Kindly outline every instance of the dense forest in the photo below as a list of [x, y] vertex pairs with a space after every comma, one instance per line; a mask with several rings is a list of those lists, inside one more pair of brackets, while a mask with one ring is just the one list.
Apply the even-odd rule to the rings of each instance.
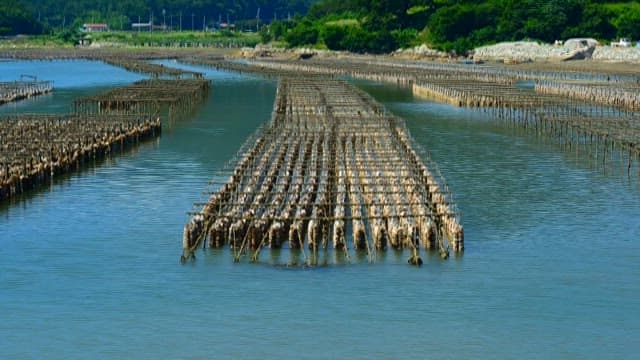
[[399, 0], [322, 0], [310, 8], [307, 16], [295, 23], [272, 24], [272, 30], [265, 34], [267, 40], [283, 38], [292, 46], [308, 45], [325, 46], [330, 49], [363, 52], [388, 52], [395, 49], [425, 43], [440, 50], [464, 52], [477, 46], [504, 41], [530, 39], [548, 42], [573, 37], [591, 37], [603, 40], [609, 40], [619, 37], [628, 37], [636, 39], [640, 36], [640, 3], [634, 1], [577, 0]]
[[133, 22], [148, 22], [169, 27], [175, 30], [203, 30], [227, 21], [238, 25], [239, 29], [260, 29], [263, 42], [277, 41], [290, 46], [306, 46], [358, 52], [384, 53], [425, 43], [437, 49], [462, 53], [477, 46], [504, 41], [528, 39], [551, 42], [572, 37], [591, 37], [606, 41], [621, 37], [640, 38], [640, 5], [637, 1], [603, 0], [332, 0], [73, 0], [0, 0], [0, 35], [24, 33], [29, 34], [63, 32], [85, 22], [104, 22], [113, 30], [128, 30]]
[[32, 13], [24, 7], [8, 1], [0, 0], [0, 35], [19, 34], [28, 34], [41, 33], [43, 29], [42, 25], [34, 17]]
[[[279, 18], [287, 18], [296, 14], [305, 14], [314, 0], [115, 0], [17, 0], [21, 8], [21, 14], [27, 14], [29, 19], [40, 26], [39, 30], [46, 29], [50, 31], [57, 30], [87, 22], [107, 23], [111, 29], [120, 30], [130, 29], [129, 23], [141, 21], [148, 22], [152, 17], [154, 24], [170, 26], [177, 30], [182, 24], [182, 30], [201, 30], [205, 27], [211, 27], [219, 21], [237, 22], [250, 20], [254, 23], [259, 20], [261, 24], [267, 23]], [[4, 9], [0, 15], [0, 19], [7, 18], [4, 33], [34, 33], [23, 28], [11, 28], [8, 18], [19, 19], [11, 13], [5, 14]], [[16, 1], [8, 0], [0, 0], [0, 9], [13, 7]], [[5, 23], [0, 22], [0, 27]]]

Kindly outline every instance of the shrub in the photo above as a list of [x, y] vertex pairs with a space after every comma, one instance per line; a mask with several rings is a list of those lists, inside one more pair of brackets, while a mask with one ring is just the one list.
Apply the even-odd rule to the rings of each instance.
[[312, 45], [317, 43], [319, 35], [319, 32], [315, 24], [308, 20], [303, 20], [296, 25], [292, 30], [285, 35], [285, 39], [291, 47], [306, 45]]

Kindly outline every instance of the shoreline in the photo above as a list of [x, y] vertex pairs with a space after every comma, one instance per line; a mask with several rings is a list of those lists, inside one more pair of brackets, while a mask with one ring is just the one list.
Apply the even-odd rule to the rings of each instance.
[[[9, 61], [13, 59], [28, 60], [44, 60], [78, 58], [97, 60], [109, 55], [125, 54], [129, 57], [133, 56], [143, 59], [178, 58], [188, 56], [222, 56], [233, 59], [241, 59], [270, 58], [291, 60], [296, 59], [303, 60], [315, 57], [322, 58], [347, 58], [384, 59], [402, 61], [460, 63], [470, 64], [485, 63], [510, 65], [536, 64], [543, 67], [549, 64], [555, 67], [559, 64], [581, 64], [577, 67], [589, 69], [592, 65], [600, 71], [606, 71], [600, 64], [614, 65], [623, 64], [640, 64], [640, 48], [635, 47], [623, 48], [599, 45], [592, 49], [591, 56], [585, 59], [567, 60], [568, 55], [577, 50], [568, 47], [525, 41], [518, 42], [505, 42], [476, 48], [469, 57], [455, 56], [429, 48], [423, 45], [408, 49], [400, 49], [392, 53], [379, 55], [353, 53], [349, 52], [315, 49], [305, 47], [289, 49], [260, 44], [255, 47], [229, 48], [189, 48], [120, 46], [116, 47], [74, 47], [52, 46], [33, 47], [29, 46], [15, 47], [0, 46], [0, 61]], [[572, 68], [577, 66], [565, 65]]]

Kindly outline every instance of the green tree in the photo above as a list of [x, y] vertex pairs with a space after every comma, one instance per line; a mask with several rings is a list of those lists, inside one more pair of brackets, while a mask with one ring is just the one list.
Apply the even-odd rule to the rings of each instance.
[[343, 39], [346, 37], [347, 31], [346, 27], [342, 26], [327, 25], [322, 28], [321, 33], [322, 38], [324, 42], [328, 49], [335, 50], [344, 50]]
[[9, 1], [2, 1], [0, 4], [0, 35], [31, 34], [39, 34], [43, 32], [43, 26], [36, 19], [26, 8], [19, 4], [10, 3]]
[[259, 33], [261, 40], [262, 43], [268, 43], [274, 39], [273, 35], [272, 34], [269, 30], [269, 27], [267, 26], [262, 26], [260, 29]]
[[640, 38], [640, 4], [635, 3], [624, 6], [619, 6], [617, 14], [611, 21], [616, 30], [616, 37], [625, 37], [637, 39]]
[[293, 47], [305, 45], [313, 45], [317, 43], [318, 39], [319, 31], [315, 23], [305, 18], [305, 20], [298, 22], [296, 26], [285, 35], [285, 39], [289, 45]]
[[584, 7], [580, 20], [574, 25], [567, 28], [562, 34], [562, 38], [566, 38], [586, 36], [590, 36], [599, 39], [610, 39], [616, 36], [616, 28], [610, 23], [614, 13], [600, 4], [590, 4]]

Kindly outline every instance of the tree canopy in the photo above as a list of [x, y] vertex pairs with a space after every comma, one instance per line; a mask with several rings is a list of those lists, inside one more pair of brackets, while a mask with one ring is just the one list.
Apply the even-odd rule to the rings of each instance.
[[33, 14], [20, 4], [16, 4], [3, 0], [0, 3], [0, 35], [32, 34], [42, 33], [42, 26], [33, 15]]
[[[202, 29], [203, 25], [209, 26], [220, 20], [224, 23], [228, 20], [232, 22], [243, 20], [259, 18], [261, 22], [267, 22], [275, 19], [288, 17], [297, 13], [305, 14], [310, 5], [317, 0], [120, 0], [116, 1], [110, 0], [16, 0], [27, 10], [39, 18], [42, 24], [51, 28], [58, 28], [67, 27], [76, 22], [97, 22], [106, 23], [113, 29], [129, 29], [128, 23], [139, 21], [148, 22], [152, 17], [155, 24], [173, 25], [176, 30], [182, 23], [182, 29], [191, 30], [193, 25], [194, 30]], [[0, 4], [14, 4], [8, 0], [0, 0]]]
[[[505, 41], [528, 39], [550, 42], [571, 37], [591, 37], [607, 40], [619, 37], [640, 38], [640, 4], [634, 1], [580, 0], [416, 0], [322, 0], [311, 7], [306, 17], [291, 25], [289, 31], [282, 37], [291, 45], [308, 45], [325, 46], [330, 49], [366, 52], [387, 52], [391, 49], [426, 43], [437, 49], [462, 53], [476, 46]], [[307, 37], [303, 34], [317, 34], [317, 37]]]
[[248, 29], [262, 28], [260, 35], [265, 42], [275, 40], [287, 42], [289, 46], [312, 46], [359, 52], [382, 53], [425, 43], [437, 49], [462, 53], [474, 47], [504, 41], [530, 39], [548, 42], [571, 37], [592, 37], [603, 40], [625, 37], [635, 39], [640, 38], [640, 4], [636, 1], [604, 0], [340, 0], [121, 0], [117, 1], [109, 0], [0, 0], [0, 35], [15, 34], [35, 34], [56, 30], [62, 33], [73, 31], [79, 24], [91, 22], [107, 23], [111, 29], [130, 29], [129, 23], [142, 21], [184, 30], [201, 30], [219, 22], [231, 22]]

